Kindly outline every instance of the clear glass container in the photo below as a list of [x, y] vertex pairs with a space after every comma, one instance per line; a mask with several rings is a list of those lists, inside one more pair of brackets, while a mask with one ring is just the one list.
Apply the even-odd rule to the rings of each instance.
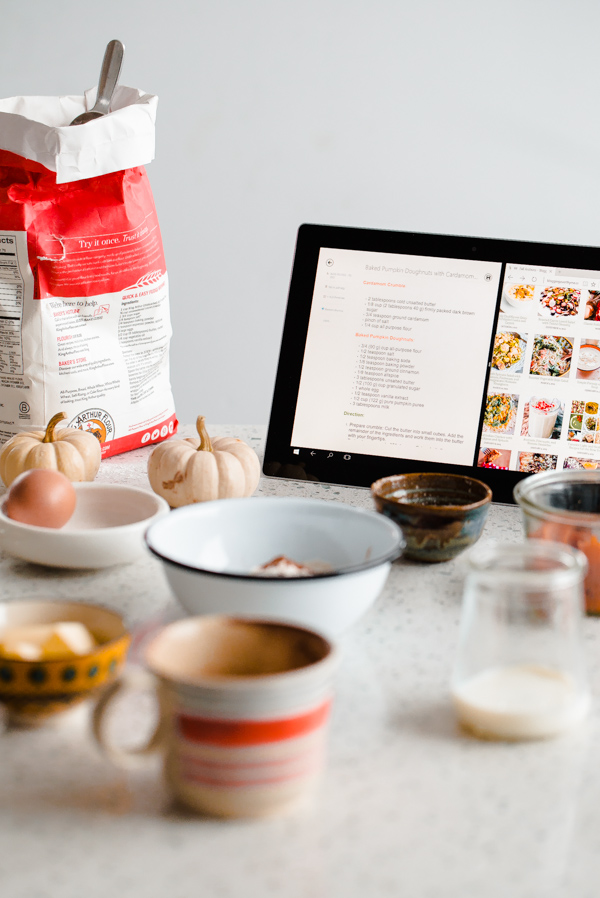
[[584, 583], [586, 611], [591, 614], [600, 614], [600, 470], [580, 469], [543, 472], [521, 480], [514, 489], [514, 499], [521, 508], [526, 536], [531, 538], [551, 540], [573, 546], [585, 554], [588, 562], [588, 572]]
[[589, 711], [590, 695], [583, 655], [582, 623], [583, 619], [583, 580], [587, 561], [580, 551], [548, 541], [528, 540], [521, 544], [509, 545], [489, 544], [472, 554], [468, 562], [458, 647], [451, 687], [453, 701], [460, 723], [477, 735], [487, 738], [514, 740], [544, 738], [561, 734], [582, 721]]

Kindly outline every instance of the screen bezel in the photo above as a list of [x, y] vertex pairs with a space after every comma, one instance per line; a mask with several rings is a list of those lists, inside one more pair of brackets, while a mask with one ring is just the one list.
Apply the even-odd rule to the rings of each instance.
[[[486, 261], [503, 263], [493, 328], [490, 333], [490, 347], [487, 370], [482, 396], [484, 403], [490, 375], [493, 337], [499, 312], [501, 290], [506, 263], [600, 270], [600, 249], [596, 247], [541, 243], [500, 239], [379, 230], [310, 224], [302, 224], [298, 231], [266, 443], [263, 472], [266, 476], [280, 479], [303, 480], [357, 487], [368, 487], [376, 480], [387, 475], [423, 471], [450, 472], [474, 477], [490, 485], [495, 502], [512, 504], [515, 484], [531, 474], [513, 471], [503, 471], [469, 465], [458, 465], [382, 456], [353, 454], [348, 461], [341, 452], [328, 453], [319, 449], [312, 457], [307, 451], [300, 456], [293, 454], [291, 440], [320, 249], [324, 247], [339, 249]], [[476, 446], [481, 435], [481, 422]]]

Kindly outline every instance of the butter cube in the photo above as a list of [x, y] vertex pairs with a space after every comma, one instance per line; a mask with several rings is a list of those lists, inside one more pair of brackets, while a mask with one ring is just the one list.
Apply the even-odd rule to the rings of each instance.
[[0, 655], [6, 658], [37, 661], [60, 660], [73, 659], [93, 651], [97, 643], [93, 636], [84, 624], [74, 621], [51, 624], [33, 625], [11, 628], [0, 634]]
[[53, 626], [52, 632], [42, 646], [43, 655], [46, 660], [76, 657], [87, 654], [96, 647], [96, 641], [88, 629], [82, 623], [74, 622], [62, 622]]
[[42, 652], [40, 647], [26, 641], [15, 640], [9, 639], [4, 643], [0, 643], [0, 656], [7, 658], [20, 660], [35, 661], [41, 660]]

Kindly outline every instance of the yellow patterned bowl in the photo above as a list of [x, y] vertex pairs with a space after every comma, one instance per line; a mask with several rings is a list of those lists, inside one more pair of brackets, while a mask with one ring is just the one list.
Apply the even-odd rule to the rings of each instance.
[[125, 661], [130, 641], [130, 636], [119, 614], [99, 606], [75, 602], [48, 601], [18, 601], [0, 604], [0, 633], [10, 627], [71, 621], [81, 622], [90, 630], [99, 645], [91, 652], [73, 659], [41, 661], [14, 660], [0, 657], [0, 700], [6, 707], [11, 721], [32, 724], [41, 722], [50, 716], [68, 709], [110, 683], [117, 677]]

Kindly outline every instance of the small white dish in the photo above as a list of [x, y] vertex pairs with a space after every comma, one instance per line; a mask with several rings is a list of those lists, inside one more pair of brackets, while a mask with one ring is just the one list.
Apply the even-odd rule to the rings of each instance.
[[[401, 554], [404, 542], [400, 529], [390, 520], [379, 514], [332, 501], [281, 497], [250, 498], [217, 500], [175, 509], [165, 518], [154, 523], [146, 532], [146, 541], [151, 551], [162, 561], [169, 584], [183, 607], [192, 614], [224, 614], [296, 623], [330, 636], [337, 636], [362, 616], [377, 598], [389, 573], [391, 562]], [[300, 564], [324, 563], [333, 570], [306, 577], [279, 578], [252, 574], [252, 570], [282, 555]]]
[[151, 523], [169, 511], [168, 502], [148, 490], [123, 485], [85, 482], [73, 484], [77, 494], [77, 503], [72, 517], [63, 528], [57, 529], [28, 525], [9, 519], [4, 512], [4, 506], [0, 506], [0, 549], [8, 554], [30, 562], [59, 568], [80, 569], [102, 568], [133, 561], [145, 552], [144, 533]]

